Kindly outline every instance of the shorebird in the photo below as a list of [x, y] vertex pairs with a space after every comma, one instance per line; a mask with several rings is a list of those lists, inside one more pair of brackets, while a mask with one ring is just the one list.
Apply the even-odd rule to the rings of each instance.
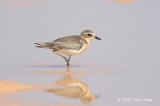
[[[70, 64], [70, 62], [71, 56], [78, 55], [85, 51], [86, 50], [87, 50], [90, 45], [91, 40], [95, 39], [102, 40], [94, 34], [93, 31], [89, 30], [84, 30], [80, 35], [76, 35], [68, 36], [57, 39], [53, 41], [47, 42], [39, 42], [34, 44], [38, 45], [35, 47], [43, 48], [47, 48], [53, 51], [53, 53], [54, 53], [62, 57], [67, 62], [67, 66], [71, 65]], [[68, 58], [67, 58], [63, 55], [67, 55], [70, 57]]]

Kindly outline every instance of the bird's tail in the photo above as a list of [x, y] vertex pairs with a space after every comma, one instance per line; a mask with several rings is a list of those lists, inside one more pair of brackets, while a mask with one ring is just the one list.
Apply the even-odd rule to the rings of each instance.
[[54, 45], [53, 41], [51, 42], [41, 42], [35, 43], [36, 45], [36, 47], [41, 48], [43, 48], [54, 49]]
[[34, 47], [43, 48], [44, 44], [40, 42], [38, 43], [34, 43], [37, 45]]

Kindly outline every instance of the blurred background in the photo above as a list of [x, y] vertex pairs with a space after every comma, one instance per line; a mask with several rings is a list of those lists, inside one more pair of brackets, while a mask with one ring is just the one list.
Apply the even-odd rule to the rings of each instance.
[[[159, 65], [160, 63], [160, 36], [159, 38], [160, 32], [159, 30], [160, 26], [160, 15], [158, 11], [160, 10], [160, 0], [84, 0], [86, 1], [78, 0], [5, 0], [1, 0], [0, 3], [0, 80], [15, 81], [18, 83], [30, 84], [37, 85], [50, 84], [63, 78], [63, 73], [57, 73], [66, 71], [65, 61], [60, 57], [50, 51], [51, 50], [35, 48], [34, 42], [51, 41], [64, 36], [74, 35], [78, 35], [84, 30], [88, 29], [94, 31], [96, 35], [102, 39], [101, 41], [96, 40], [92, 41], [89, 49], [80, 55], [72, 57], [70, 71], [75, 72], [83, 72], [86, 74], [73, 74], [74, 77], [86, 83], [91, 91], [95, 94], [99, 93], [102, 95], [91, 104], [97, 106], [99, 105], [104, 106], [108, 105], [131, 106], [137, 104], [135, 101], [127, 102], [118, 102], [116, 98], [130, 98], [134, 100], [134, 98], [148, 98], [153, 99], [153, 102], [139, 102], [138, 105], [159, 106], [160, 104], [160, 90], [160, 77], [159, 79], [160, 69]], [[17, 88], [15, 88], [14, 98], [22, 99], [21, 103], [16, 100], [11, 102], [8, 96], [10, 92], [5, 95], [7, 99], [0, 97], [0, 103], [4, 105], [9, 105], [18, 104], [23, 105], [28, 101], [33, 105], [43, 105], [57, 104], [85, 105], [79, 100], [69, 99], [52, 94], [46, 93], [42, 90], [38, 91], [31, 91], [17, 94]], [[13, 82], [1, 82], [1, 87]]]

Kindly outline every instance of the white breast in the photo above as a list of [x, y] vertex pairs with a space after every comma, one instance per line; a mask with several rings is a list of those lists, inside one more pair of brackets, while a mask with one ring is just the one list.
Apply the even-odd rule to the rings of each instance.
[[55, 52], [57, 52], [63, 54], [72, 56], [80, 54], [86, 50], [86, 48], [87, 50], [90, 45], [90, 43], [86, 44], [84, 44], [80, 50], [69, 50], [61, 49]]

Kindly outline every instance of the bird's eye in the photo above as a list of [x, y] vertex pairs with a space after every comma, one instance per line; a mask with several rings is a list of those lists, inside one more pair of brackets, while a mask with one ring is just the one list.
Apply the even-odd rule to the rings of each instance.
[[90, 34], [88, 34], [88, 36], [93, 36]]

